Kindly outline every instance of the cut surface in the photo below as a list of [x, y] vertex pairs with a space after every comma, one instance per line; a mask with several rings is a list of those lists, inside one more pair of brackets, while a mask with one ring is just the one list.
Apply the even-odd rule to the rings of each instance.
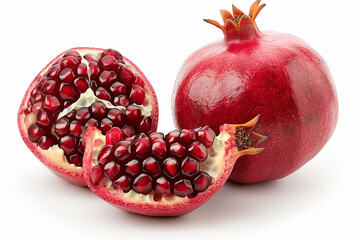
[[[150, 84], [142, 73], [137, 67], [115, 50], [110, 49], [106, 50], [90, 48], [75, 48], [67, 51], [56, 58], [46, 66], [31, 84], [24, 98], [18, 114], [18, 123], [21, 134], [25, 142], [37, 157], [58, 175], [76, 184], [85, 185], [82, 175], [82, 161], [84, 146], [81, 137], [86, 128], [90, 125], [94, 125], [100, 128], [104, 134], [114, 127], [125, 128], [130, 128], [134, 131], [129, 133], [129, 137], [140, 132], [145, 132], [149, 133], [157, 129], [158, 109], [155, 93]], [[117, 99], [128, 99], [126, 103]]]
[[[217, 138], [212, 128], [206, 127], [196, 130], [181, 130], [187, 135], [191, 132], [194, 137], [185, 137], [181, 138], [177, 131], [172, 131], [164, 137], [163, 133], [141, 134], [137, 135], [132, 143], [125, 140], [117, 142], [111, 140], [108, 135], [113, 135], [111, 130], [105, 138], [100, 129], [92, 127], [86, 133], [84, 139], [87, 145], [84, 157], [85, 179], [92, 190], [102, 198], [120, 208], [147, 215], [180, 215], [195, 209], [214, 194], [225, 182], [230, 173], [237, 158], [245, 154], [258, 154], [262, 149], [253, 147], [267, 138], [251, 131], [257, 120], [256, 119], [246, 125], [224, 125], [220, 134]], [[244, 129], [247, 139], [251, 139], [252, 145], [245, 149], [238, 151], [239, 141], [236, 141], [235, 134], [239, 129]], [[213, 138], [204, 138], [198, 137], [197, 130]], [[183, 153], [179, 155], [179, 149], [183, 149]], [[205, 148], [205, 144], [211, 145]]]

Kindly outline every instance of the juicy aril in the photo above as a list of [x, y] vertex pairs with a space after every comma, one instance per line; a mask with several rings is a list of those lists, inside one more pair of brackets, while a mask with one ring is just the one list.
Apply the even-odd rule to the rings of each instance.
[[176, 125], [180, 128], [195, 128], [199, 126], [208, 125], [218, 131], [220, 124], [243, 122], [250, 115], [262, 114], [262, 123], [258, 130], [268, 136], [269, 140], [265, 143], [266, 150], [258, 155], [250, 157], [245, 156], [237, 162], [230, 177], [232, 181], [243, 183], [251, 183], [282, 178], [295, 171], [311, 159], [321, 150], [332, 134], [336, 126], [338, 115], [338, 104], [335, 87], [329, 70], [324, 60], [305, 42], [300, 38], [287, 34], [275, 32], [260, 32], [254, 21], [265, 4], [259, 5], [259, 0], [252, 5], [248, 16], [233, 5], [233, 14], [225, 10], [221, 10], [224, 26], [213, 20], [204, 20], [219, 28], [224, 34], [224, 39], [212, 43], [194, 52], [184, 63], [177, 77], [173, 94], [173, 113]]
[[156, 132], [149, 134], [140, 133], [133, 139], [128, 140], [124, 139], [123, 132], [117, 128], [113, 128], [105, 135], [94, 126], [89, 127], [83, 138], [86, 144], [83, 164], [85, 180], [92, 191], [107, 202], [121, 209], [145, 215], [158, 216], [175, 216], [187, 213], [197, 208], [205, 202], [221, 188], [228, 178], [237, 159], [242, 156], [257, 154], [264, 149], [254, 147], [267, 138], [252, 131], [259, 117], [255, 117], [254, 119], [244, 124], [230, 125], [226, 124], [221, 127], [220, 133], [216, 138], [214, 130], [207, 126], [193, 130], [184, 129], [180, 131], [174, 130], [166, 135]]
[[117, 51], [112, 49], [84, 48], [73, 48], [59, 55], [46, 66], [35, 78], [26, 92], [20, 107], [18, 115], [18, 125], [22, 138], [31, 151], [48, 167], [58, 176], [70, 182], [80, 185], [86, 185], [83, 177], [82, 160], [85, 147], [81, 137], [88, 126], [93, 125], [99, 128], [104, 134], [114, 127], [122, 128], [125, 138], [134, 138], [137, 133], [142, 132], [148, 133], [156, 130], [158, 119], [158, 103], [153, 88], [141, 71], [131, 62]]

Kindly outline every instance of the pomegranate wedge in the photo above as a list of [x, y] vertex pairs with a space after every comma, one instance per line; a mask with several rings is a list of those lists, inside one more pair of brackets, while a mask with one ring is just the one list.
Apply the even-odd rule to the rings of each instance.
[[244, 124], [232, 125], [226, 124], [221, 126], [219, 135], [215, 137], [215, 132], [208, 126], [193, 130], [175, 130], [165, 136], [158, 132], [147, 134], [142, 133], [129, 141], [124, 138], [121, 130], [114, 128], [105, 135], [94, 126], [89, 127], [83, 138], [86, 145], [83, 164], [85, 179], [90, 189], [97, 195], [109, 203], [121, 209], [140, 214], [154, 216], [174, 216], [186, 214], [202, 205], [222, 187], [228, 178], [237, 159], [244, 155], [252, 155], [260, 153], [263, 149], [255, 147], [267, 138], [252, 131], [259, 118], [255, 117], [254, 119]]

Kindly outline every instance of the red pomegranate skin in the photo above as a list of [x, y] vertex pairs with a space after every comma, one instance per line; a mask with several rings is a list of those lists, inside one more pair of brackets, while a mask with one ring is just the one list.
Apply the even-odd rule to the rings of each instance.
[[205, 125], [209, 125], [214, 129], [218, 130], [220, 125], [248, 121], [249, 117], [261, 114], [262, 122], [258, 125], [258, 130], [269, 137], [264, 145], [265, 149], [262, 153], [250, 157], [246, 156], [237, 162], [229, 180], [240, 183], [251, 183], [279, 179], [284, 177], [294, 172], [315, 156], [323, 147], [329, 139], [335, 128], [338, 116], [338, 104], [336, 90], [329, 70], [323, 58], [301, 39], [292, 35], [274, 32], [260, 32], [254, 23], [254, 33], [249, 37], [239, 34], [225, 34], [225, 38], [210, 44], [196, 51], [186, 60], [177, 76], [173, 93], [172, 106], [175, 125], [180, 128], [194, 128]]

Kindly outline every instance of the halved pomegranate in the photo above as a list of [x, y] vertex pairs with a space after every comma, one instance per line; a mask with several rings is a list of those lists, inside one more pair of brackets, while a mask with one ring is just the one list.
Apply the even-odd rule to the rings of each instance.
[[83, 177], [82, 160], [85, 146], [81, 139], [83, 133], [88, 125], [96, 125], [104, 134], [114, 127], [122, 128], [126, 138], [130, 138], [140, 132], [150, 133], [157, 129], [158, 117], [158, 105], [155, 93], [151, 85], [142, 72], [129, 60], [113, 49], [87, 48], [82, 47], [68, 50], [58, 56], [53, 60], [38, 74], [30, 85], [22, 101], [18, 115], [18, 124], [21, 135], [25, 143], [34, 154], [38, 158], [58, 176], [70, 182], [80, 185], [86, 185]]
[[259, 118], [258, 116], [244, 124], [232, 125], [226, 124], [221, 126], [220, 133], [217, 137], [212, 129], [207, 126], [193, 130], [175, 130], [166, 135], [156, 132], [149, 134], [142, 133], [129, 141], [123, 138], [120, 129], [113, 128], [105, 135], [94, 126], [89, 127], [83, 138], [86, 145], [83, 165], [85, 180], [92, 191], [107, 202], [121, 209], [140, 214], [154, 216], [174, 216], [186, 214], [202, 205], [222, 187], [228, 178], [237, 159], [244, 155], [253, 155], [261, 152], [263, 148], [254, 148], [261, 142], [268, 138], [252, 131]]

